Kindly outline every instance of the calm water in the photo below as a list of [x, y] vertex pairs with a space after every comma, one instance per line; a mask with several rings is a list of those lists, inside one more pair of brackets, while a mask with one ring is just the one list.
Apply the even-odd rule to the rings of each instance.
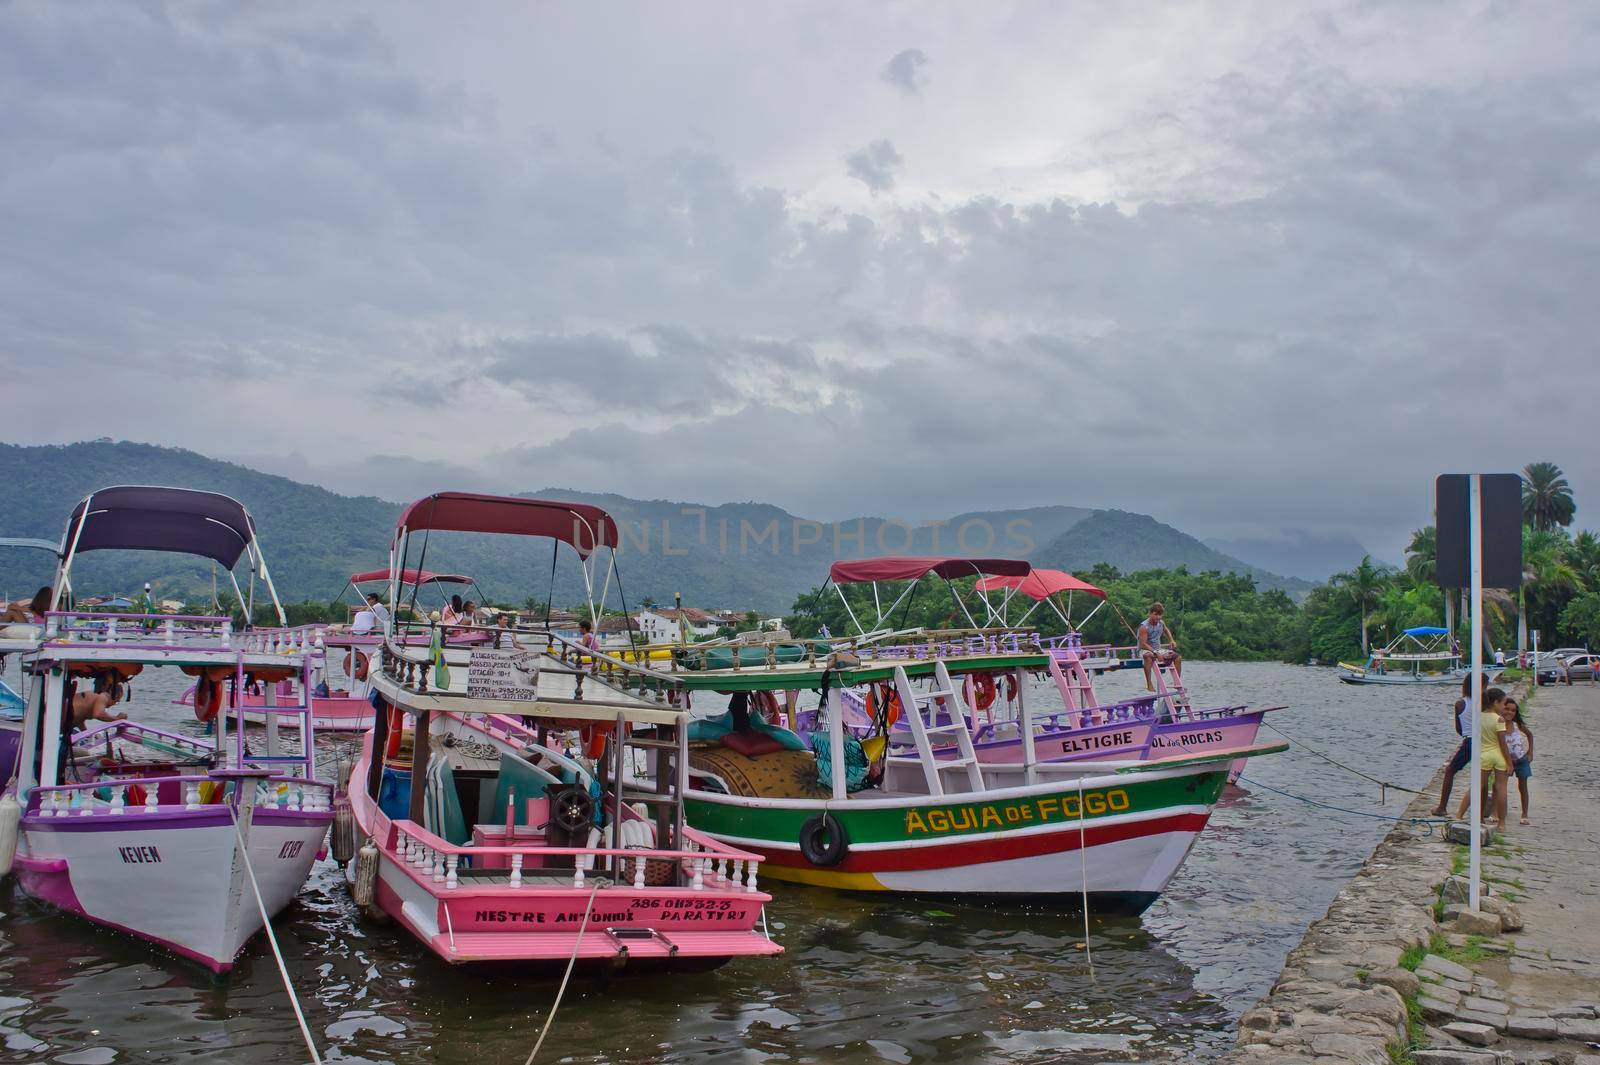
[[[710, 974], [623, 979], [606, 991], [575, 982], [539, 1059], [546, 1062], [837, 1062], [1088, 1062], [1208, 1060], [1232, 1045], [1231, 1024], [1274, 979], [1285, 956], [1387, 829], [1385, 821], [1338, 815], [1247, 784], [1227, 798], [1164, 898], [1140, 919], [1095, 919], [1090, 930], [1094, 972], [1086, 965], [1082, 919], [1039, 912], [848, 896], [777, 884], [768, 919], [787, 953], [775, 960], [736, 962]], [[0, 1062], [292, 1062], [306, 1060], [269, 948], [258, 937], [227, 982], [126, 938], [53, 913], [18, 894], [7, 881], [0, 894]], [[430, 959], [405, 933], [360, 919], [332, 862], [320, 864], [300, 900], [275, 923], [296, 987], [324, 1056], [346, 1062], [521, 1063], [531, 1047], [555, 989], [551, 983], [463, 974]], [[1185, 672], [1199, 703], [1289, 704], [1270, 719], [1297, 740], [1405, 786], [1420, 787], [1454, 744], [1440, 690], [1359, 689], [1337, 684], [1332, 671], [1273, 664], [1193, 664]], [[1378, 807], [1378, 789], [1299, 750], [1253, 763], [1245, 777], [1341, 806], [1398, 814], [1405, 795]], [[136, 684], [133, 717], [154, 722], [193, 722], [187, 709], [169, 705], [176, 679], [142, 677]], [[1103, 694], [1131, 693], [1138, 675], [1106, 677]]]

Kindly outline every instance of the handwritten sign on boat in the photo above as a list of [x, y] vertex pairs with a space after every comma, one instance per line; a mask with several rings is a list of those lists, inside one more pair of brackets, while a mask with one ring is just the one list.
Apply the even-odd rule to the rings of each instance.
[[539, 654], [534, 651], [474, 649], [469, 657], [467, 689], [469, 697], [482, 699], [531, 701], [537, 698], [537, 681], [539, 669]]

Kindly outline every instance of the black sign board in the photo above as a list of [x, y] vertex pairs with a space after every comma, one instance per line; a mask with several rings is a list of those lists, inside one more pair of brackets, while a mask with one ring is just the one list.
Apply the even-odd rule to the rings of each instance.
[[[1521, 477], [1516, 474], [1481, 474], [1481, 509], [1482, 583], [1485, 588], [1512, 589], [1520, 587], [1522, 576], [1522, 532]], [[1438, 476], [1436, 484], [1436, 583], [1445, 588], [1468, 588], [1471, 580], [1469, 474], [1448, 474]]]

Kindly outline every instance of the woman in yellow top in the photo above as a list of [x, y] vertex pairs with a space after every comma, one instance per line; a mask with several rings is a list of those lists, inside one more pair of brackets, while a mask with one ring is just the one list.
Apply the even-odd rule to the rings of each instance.
[[[1479, 717], [1480, 745], [1480, 769], [1482, 776], [1482, 792], [1488, 806], [1482, 812], [1488, 822], [1491, 806], [1493, 811], [1492, 827], [1503, 829], [1507, 806], [1506, 783], [1512, 759], [1506, 740], [1506, 724], [1499, 710], [1506, 697], [1504, 691], [1496, 686], [1484, 690]], [[1457, 813], [1458, 818], [1464, 817], [1470, 799], [1470, 789]]]

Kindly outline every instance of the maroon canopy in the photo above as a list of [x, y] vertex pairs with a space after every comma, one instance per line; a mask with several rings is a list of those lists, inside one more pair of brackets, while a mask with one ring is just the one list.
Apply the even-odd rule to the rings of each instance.
[[77, 552], [107, 549], [147, 550], [189, 554], [211, 559], [231, 570], [254, 536], [252, 521], [241, 502], [220, 494], [179, 488], [148, 486], [116, 486], [95, 491], [72, 511], [64, 542], [70, 550], [75, 540]]
[[976, 589], [981, 592], [1006, 589], [1013, 589], [1026, 596], [1041, 601], [1056, 593], [1068, 591], [1082, 592], [1102, 599], [1106, 599], [1106, 593], [1101, 589], [1061, 570], [1034, 569], [1026, 577], [1006, 576], [985, 577], [976, 584]]
[[[404, 569], [401, 575], [401, 584], [408, 585], [432, 582], [463, 584], [472, 584], [474, 579], [469, 576], [452, 574], [441, 574], [413, 569]], [[388, 570], [377, 570], [351, 575], [350, 584], [369, 583], [379, 581], [388, 581], [390, 574]]]
[[425, 497], [409, 505], [400, 517], [396, 528], [414, 532], [424, 529], [548, 537], [568, 543], [584, 558], [601, 546], [615, 547], [619, 541], [616, 523], [603, 509], [589, 504], [548, 501], [519, 497], [502, 497], [469, 493], [445, 492]]
[[890, 557], [835, 562], [830, 570], [830, 578], [837, 584], [870, 582], [890, 580], [916, 580], [932, 572], [947, 580], [983, 574], [1023, 576], [1029, 572], [1030, 564], [1025, 560], [989, 558], [934, 557]]

